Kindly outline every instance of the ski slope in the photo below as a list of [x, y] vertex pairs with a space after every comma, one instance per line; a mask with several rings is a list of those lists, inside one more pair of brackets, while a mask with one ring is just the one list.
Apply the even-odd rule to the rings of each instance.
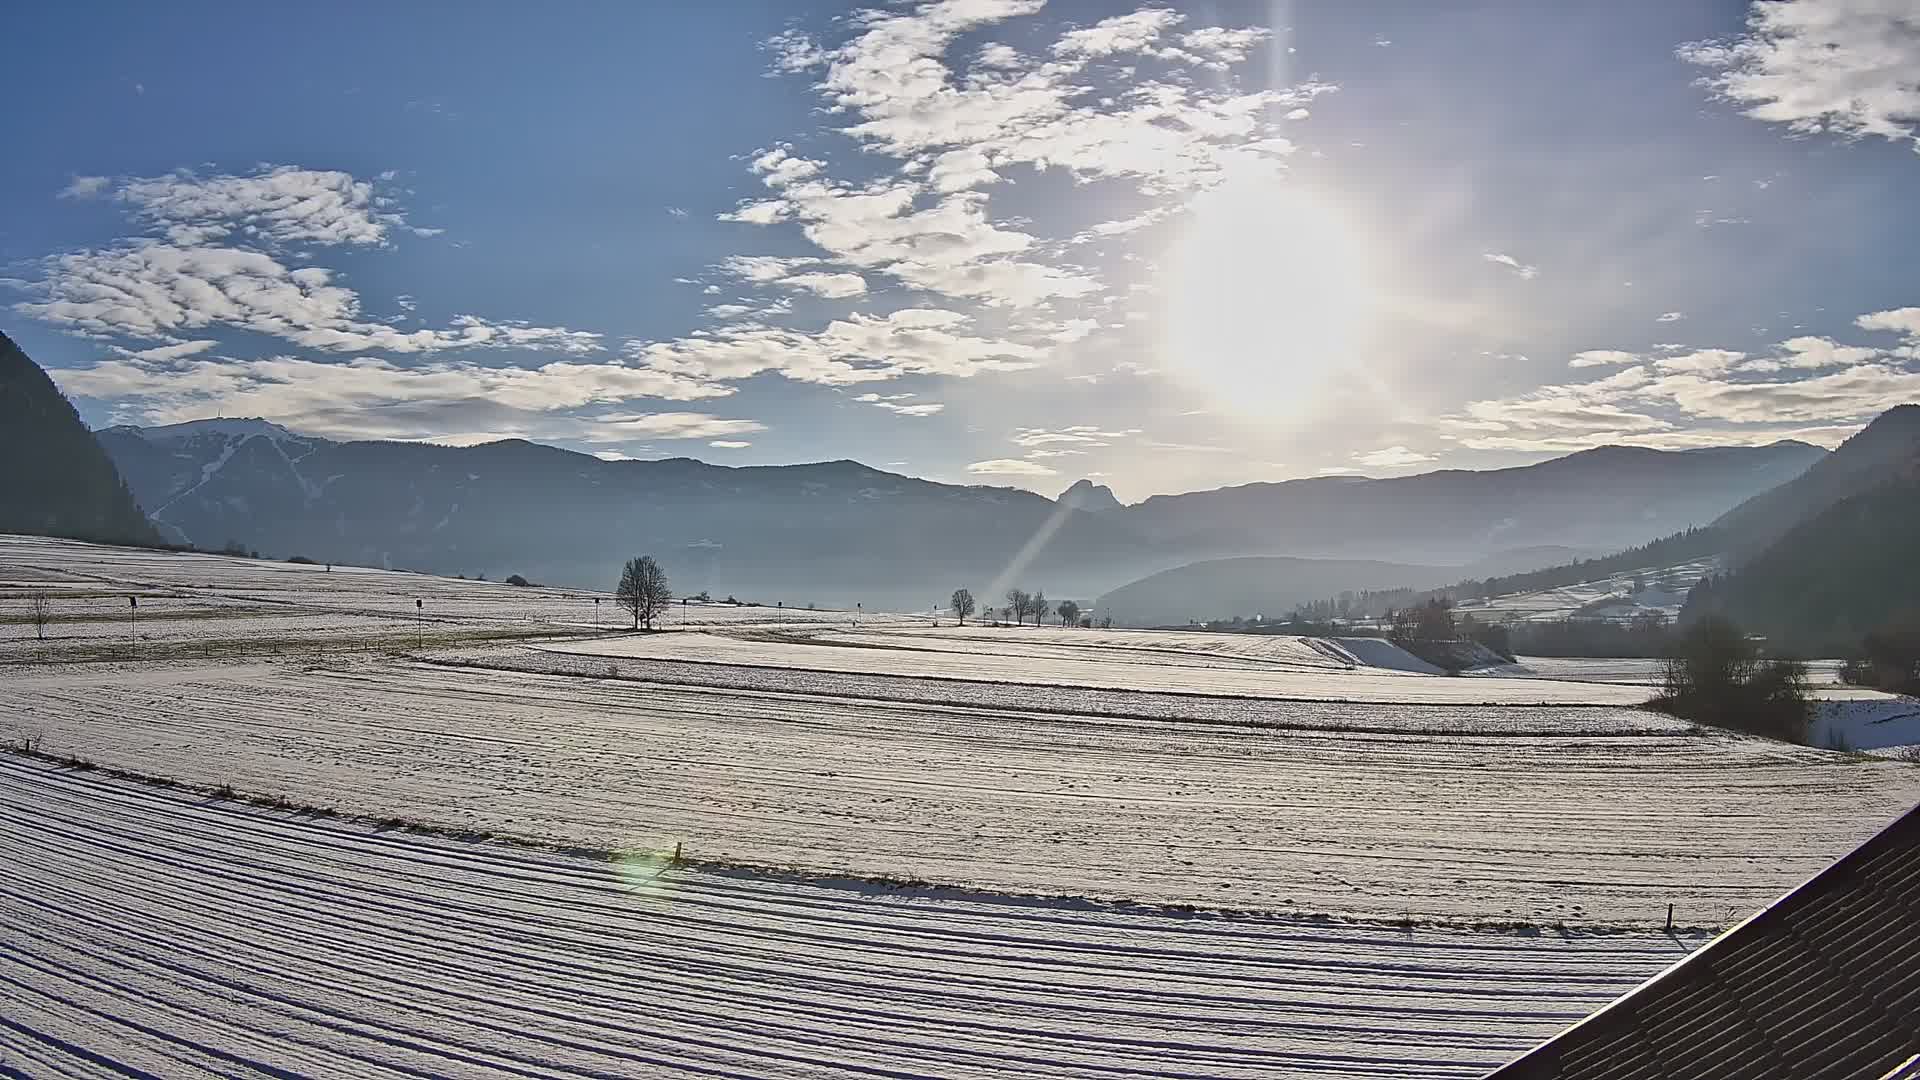
[[1193, 917], [704, 873], [406, 834], [179, 794], [0, 754], [0, 964], [0, 1071], [12, 1075], [475, 1077], [954, 1078], [1473, 1077], [1589, 1012], [1698, 946], [1701, 936], [1522, 934], [1397, 928], [1323, 920]]

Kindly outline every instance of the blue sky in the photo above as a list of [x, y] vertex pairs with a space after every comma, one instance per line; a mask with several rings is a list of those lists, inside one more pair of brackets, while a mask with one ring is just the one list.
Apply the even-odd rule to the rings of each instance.
[[952, 0], [871, 8], [813, 4], [335, 5], [322, 12], [207, 3], [9, 11], [6, 119], [0, 321], [98, 424], [254, 414], [328, 437], [457, 440], [523, 436], [609, 456], [691, 456], [734, 465], [848, 457], [934, 479], [1059, 489], [1093, 475], [1124, 496], [1329, 473], [1500, 467], [1611, 441], [1673, 447], [1797, 437], [1832, 445], [1881, 409], [1920, 397], [1920, 25], [1878, 0], [1792, 0], [1779, 4], [1095, 4]]

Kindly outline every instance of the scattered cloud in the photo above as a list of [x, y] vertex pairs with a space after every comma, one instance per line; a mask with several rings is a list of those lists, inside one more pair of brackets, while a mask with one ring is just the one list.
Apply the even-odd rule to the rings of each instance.
[[637, 439], [706, 439], [765, 431], [765, 425], [753, 420], [722, 418], [703, 413], [683, 412], [662, 412], [632, 415], [610, 414], [586, 417], [583, 431], [578, 437], [588, 441], [619, 442]]
[[677, 218], [685, 218], [689, 216], [689, 212], [683, 208], [675, 206], [670, 206], [666, 208], [666, 213], [671, 216]]
[[1042, 477], [1057, 475], [1057, 470], [1034, 461], [1019, 459], [992, 459], [970, 463], [966, 468], [967, 473], [975, 475]]
[[900, 415], [919, 417], [935, 415], [944, 410], [944, 403], [934, 402], [916, 402], [912, 401], [917, 395], [909, 393], [886, 395], [870, 392], [856, 396], [853, 400], [893, 412]]
[[1905, 335], [1916, 343], [1920, 343], [1920, 307], [1904, 307], [1898, 309], [1884, 310], [1859, 316], [1854, 322], [1861, 328], [1872, 331], [1889, 331]]
[[838, 299], [864, 294], [867, 290], [867, 284], [861, 276], [851, 273], [808, 272], [792, 275], [782, 279], [778, 282], [785, 286], [804, 289], [824, 298]]
[[1585, 350], [1574, 355], [1569, 366], [1576, 368], [1603, 366], [1638, 364], [1642, 361], [1642, 357], [1634, 353], [1617, 350]]
[[89, 199], [97, 196], [110, 185], [111, 179], [105, 176], [90, 176], [74, 175], [67, 186], [57, 193], [57, 198], [68, 199]]
[[1395, 445], [1374, 451], [1354, 455], [1354, 460], [1364, 466], [1376, 468], [1396, 468], [1410, 466], [1437, 460], [1435, 456], [1414, 451], [1402, 445]]
[[1530, 280], [1537, 276], [1538, 272], [1537, 266], [1525, 264], [1510, 255], [1502, 253], [1483, 253], [1483, 259], [1489, 262], [1504, 266], [1511, 270], [1519, 277]]
[[1113, 441], [1141, 434], [1140, 429], [1119, 429], [1109, 430], [1090, 425], [1075, 425], [1057, 429], [1029, 428], [1016, 429], [1009, 438], [1014, 445], [1027, 449], [1065, 445], [1103, 447], [1111, 445]]
[[1667, 323], [1679, 321], [1685, 318], [1685, 314], [1680, 311], [1668, 311], [1656, 316], [1656, 322]]
[[845, 134], [894, 167], [863, 181], [835, 179], [826, 164], [782, 144], [754, 155], [750, 165], [772, 195], [744, 201], [721, 217], [738, 223], [795, 225], [836, 270], [882, 274], [925, 292], [993, 307], [1023, 308], [1097, 296], [1104, 288], [1089, 269], [1051, 257], [1042, 238], [988, 216], [988, 192], [1013, 168], [1063, 171], [1079, 182], [1124, 179], [1148, 195], [1172, 195], [1208, 186], [1233, 170], [1276, 169], [1293, 146], [1278, 136], [1268, 115], [1277, 107], [1301, 107], [1334, 87], [1312, 81], [1290, 88], [1240, 93], [1218, 79], [1198, 80], [1135, 73], [1110, 94], [1095, 86], [1091, 65], [1146, 59], [1219, 71], [1243, 61], [1268, 35], [1264, 28], [1183, 27], [1183, 14], [1147, 8], [1067, 31], [1036, 56], [993, 42], [974, 52], [971, 65], [955, 68], [946, 56], [956, 39], [1040, 11], [1041, 0], [924, 3], [905, 10], [870, 10], [847, 22], [853, 34], [831, 46], [791, 30], [768, 42], [777, 73], [818, 72], [816, 87]]
[[409, 226], [394, 200], [378, 193], [373, 182], [360, 180], [345, 172], [285, 165], [261, 169], [251, 174], [201, 176], [186, 169], [162, 176], [121, 180], [114, 189], [113, 198], [131, 207], [134, 217], [178, 244], [201, 244], [236, 236], [273, 248], [294, 244], [341, 245], [378, 245], [387, 242], [391, 229], [433, 233]]
[[711, 440], [708, 445], [715, 448], [724, 449], [741, 449], [749, 447], [753, 444], [749, 441], [735, 440]]
[[1794, 134], [1832, 133], [1849, 138], [1872, 136], [1908, 143], [1920, 149], [1920, 23], [1910, 5], [1891, 0], [1771, 0], [1752, 5], [1744, 34], [1725, 40], [1689, 42], [1678, 49], [1680, 59], [1715, 70], [1701, 82], [1757, 120], [1785, 125]]
[[52, 371], [66, 393], [102, 402], [127, 423], [162, 424], [215, 416], [263, 416], [302, 431], [344, 438], [412, 438], [424, 431], [453, 435], [462, 432], [586, 437], [586, 421], [561, 414], [593, 406], [623, 405], [641, 399], [688, 401], [730, 395], [733, 389], [615, 364], [557, 361], [531, 368], [487, 366], [459, 360], [402, 365], [383, 358], [361, 357], [345, 361], [321, 361], [292, 356], [239, 359], [204, 355], [205, 348], [183, 349], [194, 342]]
[[407, 331], [361, 317], [361, 300], [353, 290], [334, 283], [332, 271], [317, 267], [290, 268], [268, 253], [224, 247], [180, 246], [158, 241], [139, 241], [119, 247], [62, 254], [42, 261], [43, 278], [26, 286], [37, 299], [16, 304], [14, 309], [60, 327], [85, 334], [163, 340], [191, 331], [228, 327], [275, 337], [300, 347], [326, 351], [416, 353], [461, 348], [528, 348], [577, 354], [597, 351], [600, 334], [463, 315], [444, 328]]
[[1740, 350], [1662, 346], [1649, 356], [1617, 350], [1593, 350], [1575, 355], [1573, 367], [1620, 366], [1618, 371], [1588, 382], [1548, 385], [1514, 397], [1476, 401], [1439, 422], [1445, 437], [1473, 449], [1560, 452], [1614, 443], [1670, 448], [1799, 438], [1831, 445], [1894, 403], [1920, 400], [1920, 372], [1914, 369], [1920, 337], [1920, 308], [1872, 312], [1854, 320], [1862, 330], [1899, 332], [1908, 344], [1893, 348], [1841, 343], [1829, 337], [1802, 335], [1779, 341], [1767, 355], [1753, 357]]
[[624, 353], [645, 369], [697, 380], [738, 380], [773, 371], [791, 380], [829, 385], [847, 385], [888, 380], [911, 374], [968, 377], [984, 372], [1025, 370], [1038, 364], [1045, 354], [1040, 347], [969, 333], [970, 317], [950, 310], [914, 308], [877, 316], [854, 313], [812, 333], [754, 324], [721, 327], [668, 341], [628, 341]]
[[1679, 372], [1714, 373], [1729, 371], [1746, 359], [1745, 353], [1721, 349], [1700, 349], [1657, 358], [1653, 362], [1654, 366], [1662, 371]]

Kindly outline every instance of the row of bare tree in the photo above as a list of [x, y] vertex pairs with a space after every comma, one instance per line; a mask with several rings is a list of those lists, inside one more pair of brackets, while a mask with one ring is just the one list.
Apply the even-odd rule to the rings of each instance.
[[[1019, 624], [1030, 616], [1037, 627], [1049, 615], [1056, 615], [1063, 626], [1090, 625], [1090, 620], [1083, 620], [1080, 606], [1074, 600], [1066, 600], [1051, 608], [1043, 591], [1037, 590], [1031, 593], [1018, 589], [1010, 589], [1006, 595], [1007, 607], [996, 613], [991, 607], [984, 613], [990, 617], [998, 615]], [[969, 589], [961, 588], [954, 591], [950, 603], [961, 624], [979, 610], [976, 600]]]

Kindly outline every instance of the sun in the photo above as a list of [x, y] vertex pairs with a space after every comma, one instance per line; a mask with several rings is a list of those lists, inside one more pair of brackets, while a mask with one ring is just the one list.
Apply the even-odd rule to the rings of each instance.
[[1362, 354], [1374, 317], [1375, 295], [1365, 238], [1332, 204], [1283, 179], [1231, 179], [1197, 196], [1182, 216], [1166, 264], [1161, 368], [1217, 400], [1220, 408], [1271, 417], [1308, 415]]

